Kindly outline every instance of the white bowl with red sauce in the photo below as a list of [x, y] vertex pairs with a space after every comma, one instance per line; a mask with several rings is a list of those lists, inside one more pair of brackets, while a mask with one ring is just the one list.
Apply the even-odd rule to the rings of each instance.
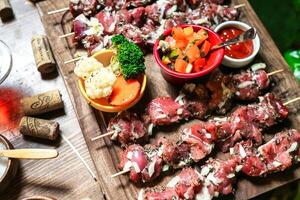
[[[235, 68], [240, 68], [245, 66], [252, 62], [255, 57], [257, 54], [260, 48], [260, 40], [258, 35], [256, 33], [256, 37], [252, 40], [249, 40], [244, 42], [232, 45], [225, 47], [225, 54], [223, 59], [222, 64], [228, 67]], [[239, 21], [229, 21], [222, 23], [217, 26], [214, 31], [217, 32], [221, 39], [224, 41], [231, 39], [241, 34], [251, 28], [252, 27], [247, 24]]]

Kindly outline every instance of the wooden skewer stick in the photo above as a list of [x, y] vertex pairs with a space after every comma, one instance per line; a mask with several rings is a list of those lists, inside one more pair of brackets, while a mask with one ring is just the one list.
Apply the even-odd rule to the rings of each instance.
[[115, 132], [116, 131], [112, 131], [108, 132], [99, 136], [92, 138], [91, 141], [94, 141], [105, 137], [113, 135]]
[[83, 57], [76, 57], [76, 58], [69, 60], [65, 61], [64, 64], [67, 64], [78, 61]]
[[60, 39], [66, 38], [67, 37], [72, 36], [76, 33], [72, 32], [70, 33], [69, 33], [59, 36]]
[[295, 98], [284, 103], [282, 104], [285, 106], [294, 102], [299, 101], [300, 101], [300, 97], [296, 97], [298, 98]]
[[111, 178], [115, 178], [116, 177], [127, 173], [131, 171], [129, 170], [123, 170], [125, 171], [121, 171], [117, 173], [112, 175]]
[[59, 10], [48, 11], [48, 13], [46, 14], [50, 15], [62, 12], [70, 10], [69, 9], [69, 7], [64, 7], [66, 8], [57, 9]]
[[241, 4], [234, 6], [235, 9], [237, 9], [245, 6], [245, 4]]
[[43, 159], [47, 159], [56, 158], [58, 155], [58, 151], [54, 149], [14, 149], [12, 150], [0, 150], [0, 157], [5, 157], [23, 159], [37, 159], [35, 160]]
[[278, 70], [271, 72], [266, 75], [271, 76], [284, 71], [284, 69], [279, 69], [281, 70]]
[[74, 152], [84, 165], [87, 169], [95, 181], [97, 181], [96, 175], [93, 172], [89, 166], [83, 158], [78, 151], [68, 139], [62, 134], [61, 135], [63, 139], [64, 139]]

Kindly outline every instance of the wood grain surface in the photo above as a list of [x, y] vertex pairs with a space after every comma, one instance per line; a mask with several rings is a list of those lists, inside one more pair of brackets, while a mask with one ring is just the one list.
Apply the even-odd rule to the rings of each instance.
[[[72, 18], [70, 13], [65, 14], [62, 19], [62, 14], [50, 16], [46, 16], [47, 11], [67, 6], [67, 1], [58, 1], [51, 0], [38, 3], [43, 23], [59, 66], [60, 72], [63, 77], [78, 119], [81, 128], [99, 177], [101, 190], [104, 194], [106, 199], [136, 199], [138, 190], [143, 186], [131, 184], [128, 180], [128, 176], [122, 176], [112, 179], [110, 175], [117, 172], [118, 156], [119, 147], [111, 142], [108, 138], [94, 142], [89, 141], [91, 138], [106, 132], [106, 124], [113, 115], [96, 111], [91, 108], [81, 96], [77, 84], [77, 79], [73, 72], [74, 64], [63, 65], [63, 62], [72, 58], [74, 54], [75, 49], [69, 39], [60, 40], [57, 36], [70, 32]], [[284, 101], [300, 96], [300, 89], [298, 83], [291, 73], [270, 36], [246, 0], [234, 0], [234, 5], [245, 3], [247, 6], [241, 9], [243, 14], [241, 20], [249, 23], [257, 28], [262, 44], [258, 60], [266, 62], [268, 66], [267, 71], [273, 71], [277, 69], [284, 69], [286, 70], [282, 73], [272, 77], [273, 83], [272, 91]], [[294, 168], [282, 173], [275, 174], [266, 178], [251, 179], [241, 176], [239, 178], [235, 199], [249, 199], [294, 180], [300, 178], [300, 168]], [[144, 110], [147, 102], [155, 97], [167, 95], [175, 97], [178, 93], [178, 89], [167, 83], [162, 77], [159, 69], [154, 60], [153, 56], [150, 53], [146, 58], [147, 73], [148, 79], [147, 88], [143, 99], [132, 109], [137, 110]], [[300, 116], [297, 108], [300, 108], [300, 104], [296, 103], [289, 106], [291, 113], [288, 120], [284, 121], [282, 124], [267, 132], [270, 137], [277, 130], [284, 128], [297, 128], [300, 121]], [[156, 138], [163, 136], [171, 138], [175, 138], [179, 130], [197, 121], [195, 120], [190, 122], [162, 128], [155, 131], [155, 135], [152, 141]], [[156, 181], [151, 185], [164, 184], [175, 174], [171, 173]], [[219, 153], [218, 157], [224, 158], [227, 156]]]
[[[1, 98], [8, 98], [7, 91], [20, 93], [20, 96], [29, 96], [54, 89], [59, 89], [62, 94], [65, 109], [39, 116], [41, 118], [54, 120], [60, 123], [60, 132], [70, 140], [90, 166], [95, 171], [94, 167], [81, 132], [75, 113], [62, 79], [57, 73], [42, 77], [36, 67], [31, 46], [31, 37], [35, 34], [43, 34], [44, 31], [37, 8], [32, 4], [23, 0], [10, 0], [15, 15], [15, 19], [7, 23], [0, 22], [0, 40], [3, 40], [12, 49], [13, 63], [12, 71], [8, 77], [0, 86], [0, 94]], [[27, 137], [23, 137], [15, 127], [7, 127], [6, 124], [1, 124], [0, 118], [0, 133], [8, 138], [15, 148], [44, 148], [57, 149], [60, 154], [56, 159], [48, 160], [21, 160], [19, 169], [17, 175], [10, 185], [0, 196], [0, 200], [19, 200], [33, 196], [47, 196], [52, 197], [58, 200], [83, 199], [85, 198], [93, 200], [103, 199], [98, 183], [93, 180], [89, 173], [64, 140], [60, 138], [53, 142]], [[15, 121], [15, 126], [19, 121], [22, 115], [17, 115], [20, 108], [16, 107], [11, 112], [11, 120]], [[17, 94], [11, 101], [19, 100]]]

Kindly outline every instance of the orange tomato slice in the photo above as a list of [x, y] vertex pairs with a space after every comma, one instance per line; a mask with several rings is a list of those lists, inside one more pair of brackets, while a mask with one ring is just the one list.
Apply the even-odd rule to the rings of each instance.
[[178, 58], [177, 58], [175, 62], [175, 63], [174, 67], [175, 71], [183, 73], [185, 73], [187, 65], [188, 65], [188, 63], [182, 59]]
[[114, 85], [113, 84], [113, 89], [112, 93], [110, 97], [110, 103], [111, 105], [122, 106], [128, 105], [130, 103], [137, 97], [140, 91], [141, 85], [139, 81], [134, 79], [127, 80], [126, 81], [122, 75], [120, 76], [118, 76], [116, 81]]
[[172, 31], [173, 33], [173, 38], [176, 40], [184, 40], [186, 39], [183, 29], [179, 27], [173, 27]]
[[189, 63], [193, 63], [196, 59], [200, 57], [200, 52], [199, 48], [195, 45], [191, 46], [188, 50], [187, 48], [186, 55], [188, 57], [189, 61]]

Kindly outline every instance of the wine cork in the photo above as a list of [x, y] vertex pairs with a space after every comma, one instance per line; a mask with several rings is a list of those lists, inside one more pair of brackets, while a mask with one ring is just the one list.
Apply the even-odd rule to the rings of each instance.
[[54, 140], [57, 138], [59, 131], [59, 125], [57, 122], [53, 122], [53, 121], [35, 118], [25, 116], [25, 117], [22, 118], [20, 123], [19, 125], [19, 129], [21, 133], [21, 134], [29, 136], [41, 138], [45, 139]]
[[31, 42], [36, 63], [38, 71], [44, 74], [53, 72], [56, 68], [56, 64], [51, 50], [50, 45], [46, 36], [44, 35], [35, 35], [34, 37], [33, 35]]
[[24, 97], [26, 98], [21, 99], [21, 103], [23, 111], [25, 115], [33, 116], [45, 113], [59, 109], [62, 109], [64, 106], [59, 90], [54, 90], [50, 91], [33, 96], [29, 97]]
[[14, 17], [12, 8], [10, 4], [9, 0], [0, 0], [0, 16], [2, 21], [4, 22], [9, 20], [13, 18]]

